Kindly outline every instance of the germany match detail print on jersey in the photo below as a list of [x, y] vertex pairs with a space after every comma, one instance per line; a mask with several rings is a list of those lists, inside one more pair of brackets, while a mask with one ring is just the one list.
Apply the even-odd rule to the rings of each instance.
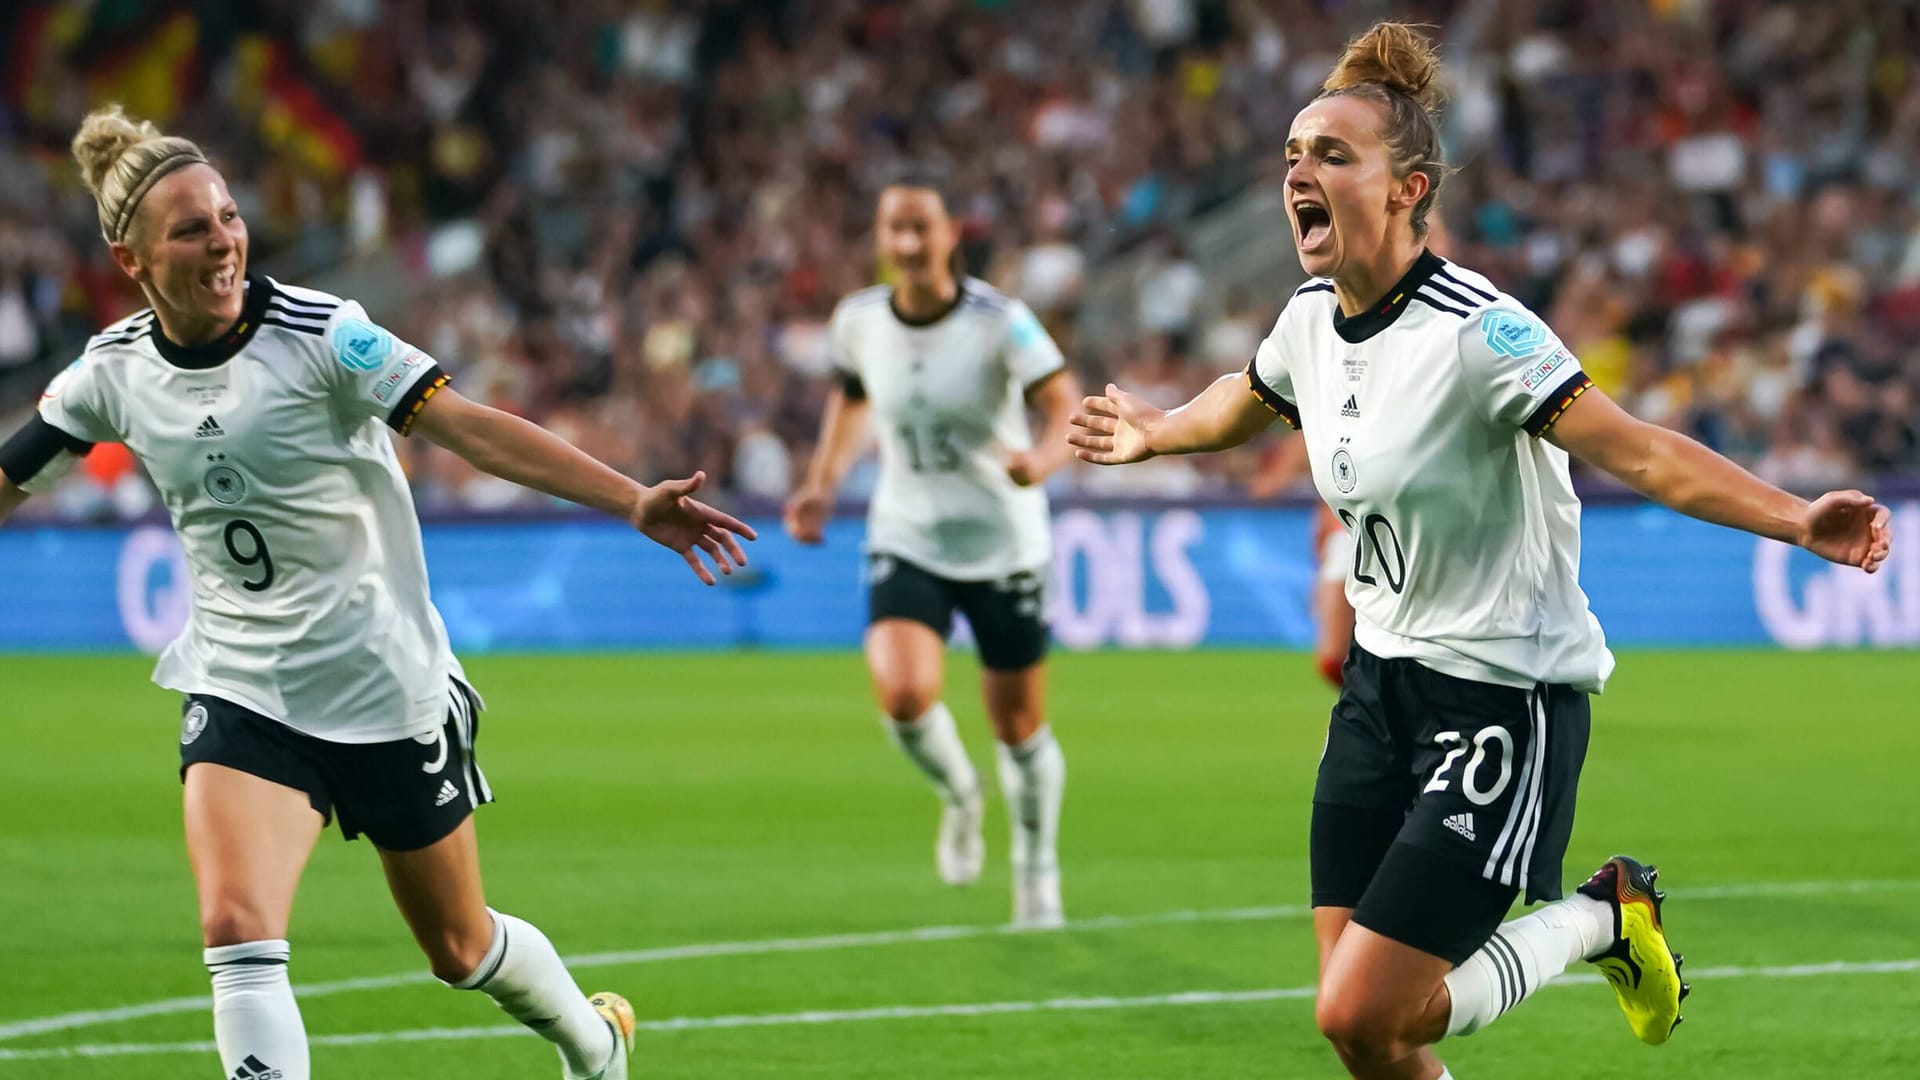
[[[446, 721], [448, 678], [462, 676], [431, 602], [419, 526], [388, 428], [403, 432], [447, 377], [433, 359], [371, 322], [358, 303], [257, 277], [249, 279], [242, 318], [224, 338], [203, 346], [182, 348], [165, 339], [150, 311], [123, 320], [94, 337], [81, 357], [47, 388], [38, 417], [78, 452], [97, 442], [123, 442], [147, 467], [181, 539], [192, 583], [192, 612], [185, 631], [160, 657], [153, 679], [170, 690], [220, 697], [329, 742], [382, 742], [434, 733]], [[21, 486], [42, 489], [58, 470], [50, 466]]]
[[1331, 281], [1313, 280], [1297, 290], [1247, 370], [1252, 392], [1305, 435], [1316, 487], [1356, 540], [1345, 590], [1356, 611], [1355, 641], [1376, 656], [1413, 658], [1447, 675], [1511, 686], [1558, 683], [1598, 692], [1614, 664], [1578, 579], [1580, 505], [1570, 482], [1567, 454], [1542, 437], [1590, 384], [1576, 359], [1538, 317], [1480, 275], [1426, 253], [1373, 309], [1348, 317], [1340, 313]]

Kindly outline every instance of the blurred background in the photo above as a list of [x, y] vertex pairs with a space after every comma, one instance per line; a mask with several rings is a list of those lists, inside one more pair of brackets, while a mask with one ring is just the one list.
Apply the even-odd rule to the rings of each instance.
[[[1489, 276], [1547, 317], [1600, 385], [1640, 416], [1686, 431], [1780, 484], [1804, 490], [1858, 484], [1892, 496], [1920, 489], [1920, 69], [1920, 9], [1905, 0], [1784, 5], [1747, 0], [1366, 2], [1334, 0], [571, 0], [564, 2], [29, 0], [8, 5], [0, 164], [0, 422], [9, 430], [96, 328], [142, 305], [108, 256], [65, 147], [88, 108], [111, 99], [205, 145], [224, 168], [251, 228], [255, 269], [362, 300], [376, 318], [441, 360], [466, 394], [531, 417], [645, 480], [707, 469], [724, 501], [753, 514], [774, 508], [805, 467], [828, 382], [824, 325], [837, 297], [882, 278], [869, 231], [878, 182], [908, 161], [950, 176], [970, 270], [1031, 304], [1089, 386], [1111, 379], [1169, 405], [1247, 361], [1300, 276], [1279, 199], [1284, 133], [1348, 36], [1385, 15], [1433, 23], [1453, 96], [1443, 130], [1455, 175], [1443, 191], [1436, 248]], [[1049, 485], [1065, 500], [1147, 499], [1213, 507], [1311, 499], [1274, 435], [1254, 451], [1111, 471], [1070, 468]], [[135, 462], [108, 447], [21, 517], [69, 522], [165, 521]], [[421, 439], [402, 451], [428, 519], [558, 511], [545, 498], [482, 475]], [[1920, 599], [1892, 623], [1920, 640]], [[871, 484], [871, 462], [846, 487], [856, 503]], [[1619, 494], [1582, 474], [1596, 506]], [[1167, 592], [1147, 566], [1149, 607]]]

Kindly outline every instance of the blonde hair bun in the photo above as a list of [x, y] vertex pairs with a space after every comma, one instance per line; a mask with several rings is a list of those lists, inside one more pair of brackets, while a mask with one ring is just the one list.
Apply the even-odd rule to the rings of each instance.
[[150, 122], [129, 117], [118, 103], [95, 110], [85, 117], [72, 141], [71, 150], [80, 171], [82, 182], [95, 198], [103, 237], [110, 243], [121, 243], [128, 233], [141, 199], [162, 176], [187, 164], [207, 162], [205, 155], [192, 140], [164, 134]]

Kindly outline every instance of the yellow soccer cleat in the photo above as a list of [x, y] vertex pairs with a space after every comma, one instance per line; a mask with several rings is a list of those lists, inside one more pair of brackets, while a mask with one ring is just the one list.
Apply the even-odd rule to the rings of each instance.
[[603, 991], [595, 994], [589, 999], [590, 1004], [605, 1021], [614, 1035], [615, 1043], [612, 1059], [595, 1080], [629, 1080], [629, 1061], [634, 1042], [636, 1027], [636, 1020], [633, 1008], [621, 994]]
[[1662, 926], [1661, 905], [1666, 895], [1653, 888], [1659, 871], [1625, 856], [1614, 856], [1577, 890], [1582, 894], [1609, 904], [1614, 913], [1614, 944], [1602, 954], [1589, 958], [1612, 984], [1621, 1007], [1637, 1037], [1652, 1046], [1664, 1043], [1681, 1021], [1680, 1005], [1691, 989], [1679, 976], [1683, 957], [1671, 951]]

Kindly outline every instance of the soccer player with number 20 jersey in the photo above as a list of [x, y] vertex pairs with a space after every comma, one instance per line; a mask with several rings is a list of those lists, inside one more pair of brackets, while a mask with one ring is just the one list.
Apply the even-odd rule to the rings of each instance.
[[[1279, 417], [1302, 431], [1318, 491], [1351, 533], [1357, 551], [1346, 584], [1357, 625], [1317, 779], [1311, 829], [1312, 894], [1321, 961], [1317, 1022], [1355, 1078], [1427, 1080], [1448, 1076], [1431, 1044], [1484, 1027], [1579, 959], [1594, 961], [1609, 978], [1637, 1036], [1655, 1045], [1670, 1037], [1687, 990], [1664, 934], [1654, 869], [1621, 855], [1563, 900], [1560, 875], [1588, 733], [1588, 703], [1614, 665], [1578, 580], [1579, 504], [1569, 480], [1569, 454], [1618, 477], [1651, 499], [1701, 519], [1798, 544], [1830, 560], [1874, 572], [1890, 550], [1889, 511], [1858, 491], [1832, 492], [1810, 503], [1769, 486], [1694, 441], [1630, 417], [1590, 384], [1577, 359], [1536, 316], [1485, 278], [1426, 250], [1427, 218], [1443, 175], [1435, 120], [1437, 59], [1424, 36], [1403, 24], [1381, 23], [1350, 44], [1316, 100], [1296, 117], [1286, 146], [1288, 215], [1309, 282], [1295, 293], [1244, 375], [1224, 377], [1183, 407], [1165, 413], [1115, 387], [1085, 401], [1070, 437], [1084, 460], [1113, 466], [1164, 454], [1220, 451], [1247, 441]], [[1503, 924], [1513, 900], [1557, 902]]]

